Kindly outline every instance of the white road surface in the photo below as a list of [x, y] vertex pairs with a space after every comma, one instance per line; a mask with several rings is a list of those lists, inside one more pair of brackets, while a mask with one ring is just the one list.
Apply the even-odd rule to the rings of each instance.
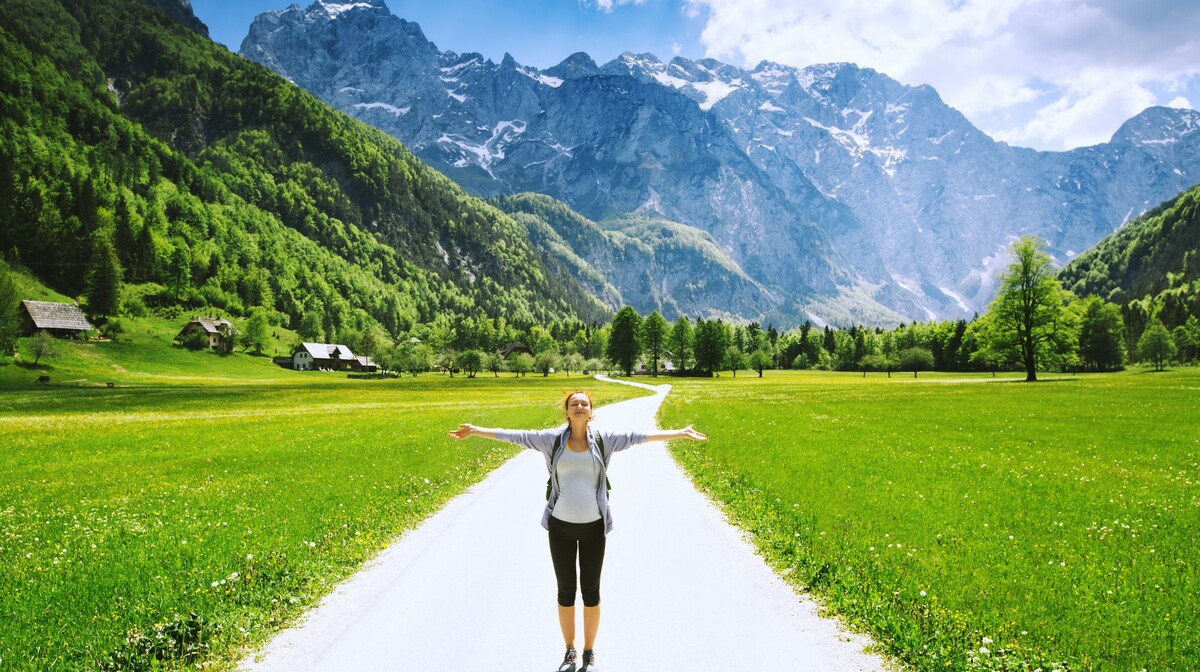
[[[382, 553], [334, 591], [294, 628], [284, 631], [240, 665], [247, 672], [435, 672], [467, 669], [494, 672], [551, 672], [561, 660], [563, 647], [556, 614], [554, 576], [540, 515], [544, 506], [545, 462], [538, 452], [524, 451]], [[606, 672], [733, 672], [763, 669], [826, 672], [888, 670], [880, 656], [863, 652], [869, 641], [818, 615], [814, 603], [791, 589], [766, 566], [740, 532], [691, 483], [660, 443], [649, 443], [614, 455], [610, 468], [614, 530], [609, 534], [602, 583], [602, 620], [596, 646], [597, 669]], [[669, 386], [660, 386], [654, 395], [598, 408], [593, 423], [602, 427], [650, 430]]]

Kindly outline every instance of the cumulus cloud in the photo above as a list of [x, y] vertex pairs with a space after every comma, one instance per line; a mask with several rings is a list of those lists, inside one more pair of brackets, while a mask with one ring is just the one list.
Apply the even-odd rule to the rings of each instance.
[[1200, 23], [1200, 4], [1163, 0], [841, 0], [684, 0], [684, 13], [707, 17], [701, 40], [709, 56], [750, 66], [766, 59], [798, 66], [842, 60], [873, 68], [909, 85], [932, 84], [943, 98], [995, 138], [1041, 149], [1063, 149], [1106, 141], [1122, 122], [1150, 105], [1185, 103], [1200, 90], [1200, 34], [1192, 29]]

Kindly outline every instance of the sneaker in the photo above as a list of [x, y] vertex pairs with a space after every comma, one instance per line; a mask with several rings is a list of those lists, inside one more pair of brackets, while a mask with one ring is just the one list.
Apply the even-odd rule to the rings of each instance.
[[557, 672], [576, 672], [576, 658], [577, 656], [575, 648], [568, 648], [563, 661], [557, 670]]
[[580, 669], [580, 672], [590, 671], [591, 672], [598, 672], [595, 661], [595, 655], [593, 650], [583, 650], [583, 665]]

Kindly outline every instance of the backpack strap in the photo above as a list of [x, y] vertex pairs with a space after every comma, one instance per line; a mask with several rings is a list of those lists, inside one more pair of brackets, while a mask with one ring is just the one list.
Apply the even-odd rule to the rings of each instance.
[[[552, 455], [551, 464], [555, 464], [561, 452], [564, 448], [562, 444], [562, 434], [559, 434], [554, 441], [551, 454]], [[594, 433], [593, 435], [603, 458], [604, 454], [604, 442], [602, 436], [598, 433]], [[547, 480], [545, 497], [548, 502], [552, 491], [552, 480], [549, 476]], [[606, 475], [605, 480], [606, 490], [606, 494], [610, 494], [611, 490], [611, 483], [607, 475], [607, 463], [606, 466]]]
[[[552, 447], [551, 458], [551, 465], [555, 465], [562, 449], [562, 432], [555, 439]], [[552, 477], [548, 476], [546, 487], [546, 492], [545, 497], [548, 502], [552, 491]]]

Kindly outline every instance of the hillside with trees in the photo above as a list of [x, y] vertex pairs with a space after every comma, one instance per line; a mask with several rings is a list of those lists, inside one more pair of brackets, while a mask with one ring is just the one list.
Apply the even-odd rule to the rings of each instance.
[[333, 340], [338, 329], [381, 328], [394, 336], [450, 314], [480, 319], [504, 317], [508, 323], [526, 326], [566, 319], [603, 320], [611, 313], [568, 275], [555, 275], [542, 263], [523, 226], [495, 208], [467, 195], [449, 180], [420, 162], [395, 139], [345, 116], [266, 69], [238, 57], [139, 0], [11, 0], [0, 6], [0, 253], [65, 295], [83, 297], [88, 314], [101, 316], [174, 307], [186, 310], [208, 308], [243, 316], [260, 307], [276, 325], [296, 330], [321, 325], [314, 337]]
[[1177, 354], [1184, 360], [1195, 358], [1200, 336], [1200, 185], [1188, 190], [1121, 228], [1075, 259], [1059, 272], [1059, 277], [1066, 288], [1079, 297], [1095, 295], [1119, 306], [1124, 320], [1126, 349], [1133, 355], [1137, 355], [1143, 334], [1154, 322], [1159, 322], [1172, 334]]

